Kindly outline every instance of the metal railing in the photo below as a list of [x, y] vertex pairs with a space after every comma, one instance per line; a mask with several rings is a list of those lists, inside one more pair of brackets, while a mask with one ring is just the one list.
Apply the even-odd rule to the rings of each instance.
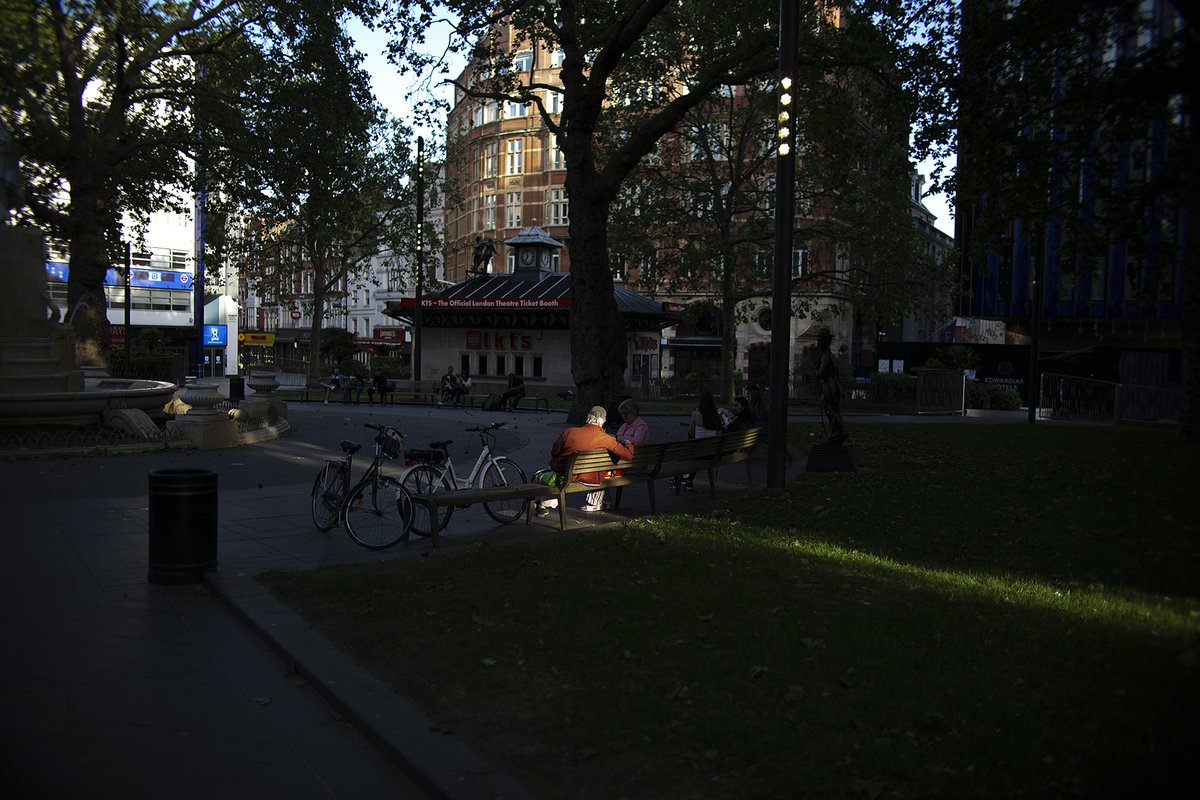
[[[912, 414], [963, 414], [965, 398], [965, 379], [960, 370], [920, 369], [915, 376], [898, 375], [862, 383], [843, 381], [841, 408], [845, 412]], [[820, 407], [821, 383], [816, 378], [799, 382], [791, 400]]]
[[1177, 422], [1179, 411], [1179, 389], [1174, 389], [1112, 382], [1052, 373], [1042, 373], [1040, 382], [1038, 414], [1040, 418], [1101, 423], [1118, 423], [1126, 421]]

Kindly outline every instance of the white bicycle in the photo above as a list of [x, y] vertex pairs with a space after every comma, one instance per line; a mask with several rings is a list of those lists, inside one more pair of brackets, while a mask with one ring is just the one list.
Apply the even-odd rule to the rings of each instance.
[[[400, 477], [402, 485], [411, 495], [474, 487], [483, 488], [526, 483], [525, 474], [515, 461], [503, 455], [495, 455], [498, 434], [508, 434], [513, 446], [508, 448], [514, 450], [522, 446], [514, 432], [501, 430], [506, 422], [494, 422], [487, 426], [467, 430], [479, 433], [482, 448], [468, 476], [460, 477], [456, 471], [448, 449], [453, 440], [429, 442], [431, 450], [425, 454], [433, 463], [415, 464]], [[499, 523], [512, 523], [523, 516], [527, 507], [528, 499], [483, 502], [486, 512]], [[421, 536], [431, 536], [432, 526], [428, 508], [419, 503], [413, 503], [411, 531]], [[444, 529], [453, 513], [453, 508], [448, 508], [440, 521], [439, 530]], [[407, 454], [410, 459], [420, 458], [420, 451], [408, 450]]]

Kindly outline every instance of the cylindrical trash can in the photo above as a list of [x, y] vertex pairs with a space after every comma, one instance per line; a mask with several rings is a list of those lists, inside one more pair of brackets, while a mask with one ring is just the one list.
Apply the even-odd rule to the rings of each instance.
[[177, 584], [201, 581], [203, 572], [214, 571], [217, 565], [218, 475], [215, 471], [203, 469], [177, 468], [153, 470], [148, 473], [149, 507], [149, 582], [164, 584]]
[[241, 400], [245, 398], [245, 380], [243, 376], [235, 375], [228, 376], [229, 386], [229, 400]]

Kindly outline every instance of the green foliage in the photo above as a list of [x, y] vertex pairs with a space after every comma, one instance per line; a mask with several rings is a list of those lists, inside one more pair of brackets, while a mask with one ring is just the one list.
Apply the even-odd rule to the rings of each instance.
[[969, 380], [966, 384], [966, 407], [972, 409], [1017, 410], [1021, 407], [1020, 395], [1017, 391], [1000, 385]]
[[324, 362], [342, 367], [343, 372], [352, 360], [353, 355], [358, 351], [357, 339], [356, 335], [344, 328], [327, 328], [322, 331], [320, 347], [320, 353]]
[[954, 344], [947, 347], [939, 348], [935, 351], [935, 356], [928, 359], [923, 366], [931, 368], [960, 370], [976, 369], [980, 363], [980, 357], [974, 349], [962, 344]]
[[372, 374], [376, 369], [380, 369], [387, 378], [408, 378], [411, 373], [409, 364], [399, 357], [371, 357], [369, 364], [369, 369]]
[[135, 350], [139, 350], [145, 355], [154, 356], [163, 345], [165, 341], [165, 337], [161, 331], [156, 328], [142, 328], [132, 342]]

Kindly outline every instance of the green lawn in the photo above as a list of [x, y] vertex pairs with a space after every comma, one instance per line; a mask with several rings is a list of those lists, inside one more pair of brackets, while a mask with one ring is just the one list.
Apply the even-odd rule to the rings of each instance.
[[1197, 727], [1200, 627], [1200, 537], [1192, 504], [1200, 458], [1161, 429], [948, 425], [854, 425], [858, 474], [806, 474], [785, 488], [729, 501], [728, 513], [636, 520], [616, 528], [552, 536], [536, 544], [482, 546], [455, 555], [263, 577], [266, 583], [315, 627], [438, 721], [544, 798], [1178, 797], [1200, 749]]

